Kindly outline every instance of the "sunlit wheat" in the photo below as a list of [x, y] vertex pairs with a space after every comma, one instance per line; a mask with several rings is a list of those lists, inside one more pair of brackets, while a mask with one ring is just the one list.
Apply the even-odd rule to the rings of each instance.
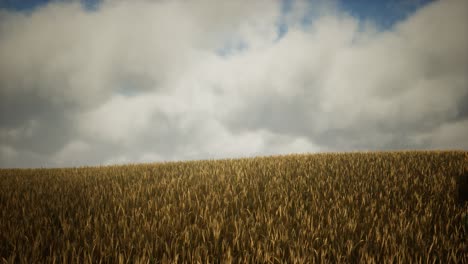
[[196, 263], [312, 263], [316, 262], [345, 263], [468, 263], [466, 232], [468, 228], [468, 204], [461, 200], [464, 191], [462, 183], [467, 180], [468, 152], [434, 152], [331, 153], [310, 155], [293, 155], [230, 160], [161, 163], [119, 166], [56, 169], [0, 170], [0, 259], [6, 263], [29, 263], [50, 262], [73, 263], [169, 263], [175, 262]]

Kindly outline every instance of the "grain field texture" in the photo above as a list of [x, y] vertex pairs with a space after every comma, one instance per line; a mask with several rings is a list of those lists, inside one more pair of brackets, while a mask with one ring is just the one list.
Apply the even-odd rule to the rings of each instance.
[[468, 173], [468, 153], [463, 151], [407, 151], [401, 152], [335, 153], [311, 154], [235, 159], [54, 169], [0, 169], [0, 260], [4, 263], [274, 263], [468, 263], [467, 251], [468, 207], [466, 200]]

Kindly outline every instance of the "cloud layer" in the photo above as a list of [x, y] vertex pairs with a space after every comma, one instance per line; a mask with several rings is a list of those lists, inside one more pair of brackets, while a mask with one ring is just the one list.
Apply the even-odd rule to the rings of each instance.
[[72, 166], [132, 162], [216, 158], [304, 152], [398, 149], [468, 148], [468, 2], [461, 0], [437, 1], [425, 6], [385, 31], [379, 31], [372, 23], [356, 19], [330, 1], [294, 1], [286, 13], [280, 1], [222, 1], [208, 0], [186, 1], [140, 1], [104, 1], [97, 10], [85, 10], [77, 1], [54, 2], [28, 13], [0, 10], [0, 167]]

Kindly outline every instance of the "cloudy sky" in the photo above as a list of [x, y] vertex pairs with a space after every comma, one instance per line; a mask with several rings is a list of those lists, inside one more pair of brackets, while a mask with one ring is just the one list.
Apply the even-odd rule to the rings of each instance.
[[308, 152], [415, 149], [468, 149], [468, 0], [429, 1], [247, 0], [142, 0], [30, 1], [0, 0], [0, 167], [54, 167], [179, 160], [205, 159]]

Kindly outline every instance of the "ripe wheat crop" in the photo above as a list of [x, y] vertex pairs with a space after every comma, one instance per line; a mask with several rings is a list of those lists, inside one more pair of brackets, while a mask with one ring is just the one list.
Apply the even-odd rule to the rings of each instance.
[[0, 169], [0, 261], [7, 263], [100, 263], [355, 263], [468, 263], [468, 206], [466, 202], [468, 162], [468, 152], [413, 151], [409, 152], [333, 153], [306, 155], [294, 155], [240, 159], [55, 169]]

